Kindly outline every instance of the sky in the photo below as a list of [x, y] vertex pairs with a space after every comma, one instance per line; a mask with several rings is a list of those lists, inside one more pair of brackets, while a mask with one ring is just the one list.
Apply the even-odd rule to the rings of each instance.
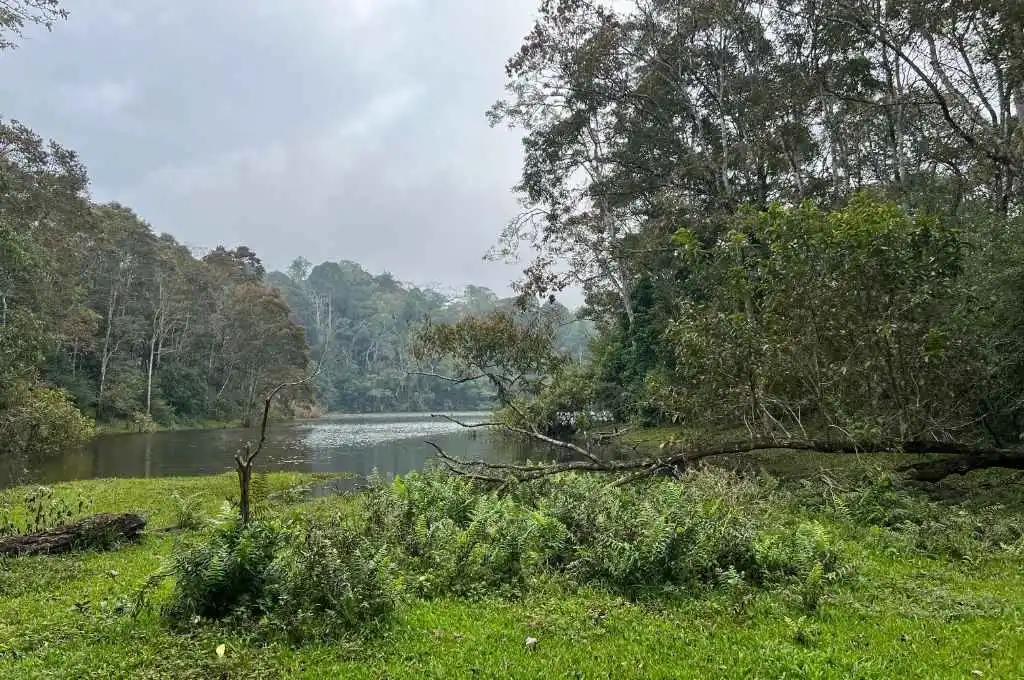
[[0, 115], [26, 123], [38, 133], [78, 152], [90, 171], [93, 200], [126, 203], [159, 231], [197, 247], [249, 245], [270, 269], [283, 269], [300, 254], [311, 261], [352, 259], [375, 273], [389, 271], [402, 281], [459, 289], [470, 283], [505, 292], [524, 266], [485, 262], [482, 257], [519, 206], [512, 190], [522, 165], [519, 132], [488, 126], [484, 112], [503, 94], [504, 66], [532, 25], [537, 0], [65, 0], [72, 17], [52, 30], [29, 31], [19, 47], [0, 56]]

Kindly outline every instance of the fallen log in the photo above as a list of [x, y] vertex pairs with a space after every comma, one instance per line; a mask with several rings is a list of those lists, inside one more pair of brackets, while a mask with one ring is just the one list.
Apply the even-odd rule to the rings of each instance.
[[453, 472], [483, 482], [501, 484], [526, 481], [564, 472], [601, 472], [624, 474], [611, 485], [618, 486], [657, 474], [674, 474], [702, 460], [719, 456], [777, 450], [847, 454], [862, 452], [889, 453], [894, 455], [921, 454], [953, 456], [926, 463], [918, 463], [904, 466], [899, 469], [911, 479], [935, 484], [950, 475], [967, 473], [972, 470], [999, 467], [1024, 470], [1024, 452], [1018, 450], [978, 448], [959, 443], [914, 440], [895, 442], [880, 442], [859, 444], [822, 440], [794, 440], [756, 439], [748, 441], [726, 443], [673, 452], [660, 458], [642, 457], [602, 460], [587, 451], [587, 459], [527, 465], [492, 463], [476, 460], [465, 460], [449, 455], [433, 442], [424, 442], [434, 448], [444, 467]]
[[107, 549], [119, 543], [137, 540], [146, 523], [145, 519], [136, 514], [96, 514], [73, 523], [36, 533], [13, 536], [0, 539], [0, 556], [13, 556], [66, 553], [71, 551], [96, 548]]

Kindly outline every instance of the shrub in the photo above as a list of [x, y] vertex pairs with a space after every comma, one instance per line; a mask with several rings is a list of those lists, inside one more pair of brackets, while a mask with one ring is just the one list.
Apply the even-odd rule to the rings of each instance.
[[184, 530], [195, 530], [200, 528], [203, 523], [203, 516], [201, 506], [201, 498], [199, 494], [194, 494], [185, 496], [181, 495], [178, 491], [174, 491], [171, 497], [174, 505], [175, 527]]
[[252, 522], [246, 527], [232, 519], [219, 524], [212, 533], [197, 544], [176, 551], [166, 572], [175, 579], [171, 599], [163, 608], [164, 615], [175, 622], [188, 623], [195, 617], [210, 619], [221, 619], [231, 615], [245, 615], [258, 610], [264, 595], [269, 568], [286, 541], [285, 529], [275, 521]]
[[567, 555], [564, 570], [579, 582], [599, 581], [619, 591], [634, 593], [647, 588], [714, 585], [719, 572], [730, 570], [750, 576], [755, 570], [754, 542], [758, 535], [757, 517], [769, 512], [763, 487], [722, 472], [700, 471], [688, 473], [682, 482], [659, 479], [631, 487], [610, 488], [606, 480], [592, 476], [570, 476], [553, 483], [541, 507], [568, 528], [571, 549]]
[[484, 594], [497, 591], [516, 592], [531, 578], [546, 572], [565, 575], [578, 584], [597, 582], [618, 591], [634, 595], [648, 589], [719, 586], [726, 571], [753, 584], [768, 580], [802, 582], [816, 568], [830, 575], [839, 561], [822, 526], [792, 523], [789, 503], [765, 480], [750, 481], [722, 471], [703, 470], [688, 473], [681, 483], [659, 478], [635, 486], [609, 487], [607, 478], [596, 475], [563, 475], [519, 485], [508, 495], [478, 489], [471, 480], [438, 472], [412, 474], [387, 485], [378, 481], [365, 498], [367, 530], [388, 543], [416, 593], [427, 596]]
[[519, 588], [536, 567], [553, 559], [562, 549], [566, 536], [564, 528], [552, 518], [531, 510], [512, 499], [477, 490], [467, 478], [435, 473], [414, 473], [388, 484], [377, 481], [366, 497], [367, 529], [391, 545], [397, 560], [409, 575], [411, 587], [420, 595], [433, 596], [443, 594], [472, 595]]
[[968, 509], [959, 505], [948, 505], [931, 500], [921, 491], [905, 487], [898, 476], [890, 472], [873, 470], [840, 487], [835, 481], [828, 485], [828, 493], [824, 495], [806, 489], [806, 504], [828, 511], [837, 518], [857, 524], [882, 528], [892, 538], [923, 554], [954, 559], [969, 559], [983, 553], [1001, 550], [1017, 551], [1024, 546], [1024, 525], [1019, 516], [1001, 512], [999, 507]]
[[336, 522], [324, 527], [286, 525], [275, 519], [264, 518], [243, 526], [236, 520], [221, 521], [209, 535], [193, 545], [176, 550], [167, 568], [148, 583], [147, 590], [166, 576], [175, 578], [170, 598], [161, 609], [167, 619], [179, 625], [189, 625], [198, 618], [216, 620], [231, 618], [239, 622], [261, 621], [267, 630], [282, 632], [294, 639], [309, 637], [323, 638], [386, 619], [394, 609], [395, 600], [390, 565], [385, 551], [372, 545], [366, 538]]
[[395, 608], [395, 593], [391, 562], [385, 548], [373, 545], [356, 531], [336, 520], [325, 526], [311, 525], [291, 538], [272, 563], [267, 583], [266, 608], [273, 624], [292, 638], [328, 638], [340, 631], [353, 630], [387, 620]]

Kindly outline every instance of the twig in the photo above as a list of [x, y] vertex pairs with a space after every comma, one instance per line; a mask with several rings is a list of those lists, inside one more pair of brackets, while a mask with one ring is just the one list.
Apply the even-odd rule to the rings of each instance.
[[470, 423], [466, 423], [455, 418], [444, 414], [431, 414], [430, 418], [439, 418], [447, 420], [464, 428], [473, 428], [488, 427], [501, 426], [501, 424], [496, 422]]

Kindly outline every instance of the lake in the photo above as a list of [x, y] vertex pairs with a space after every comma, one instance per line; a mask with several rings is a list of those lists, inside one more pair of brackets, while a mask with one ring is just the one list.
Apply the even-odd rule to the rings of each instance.
[[[313, 421], [272, 424], [267, 442], [256, 464], [258, 471], [348, 472], [361, 479], [376, 469], [385, 475], [402, 474], [420, 468], [435, 455], [425, 440], [435, 442], [449, 454], [463, 458], [510, 462], [521, 459], [532, 452], [535, 459], [540, 450], [528, 444], [488, 434], [484, 429], [465, 429], [456, 424], [424, 414], [362, 414], [358, 415], [332, 415]], [[97, 437], [84, 448], [34, 464], [27, 471], [27, 481], [42, 483], [106, 477], [148, 477], [216, 474], [235, 469], [233, 456], [245, 442], [258, 437], [257, 430], [239, 429], [185, 430], [138, 434], [116, 434]], [[462, 413], [452, 415], [467, 423], [482, 423], [489, 415], [484, 413]], [[10, 484], [10, 475], [0, 474], [0, 487]]]

